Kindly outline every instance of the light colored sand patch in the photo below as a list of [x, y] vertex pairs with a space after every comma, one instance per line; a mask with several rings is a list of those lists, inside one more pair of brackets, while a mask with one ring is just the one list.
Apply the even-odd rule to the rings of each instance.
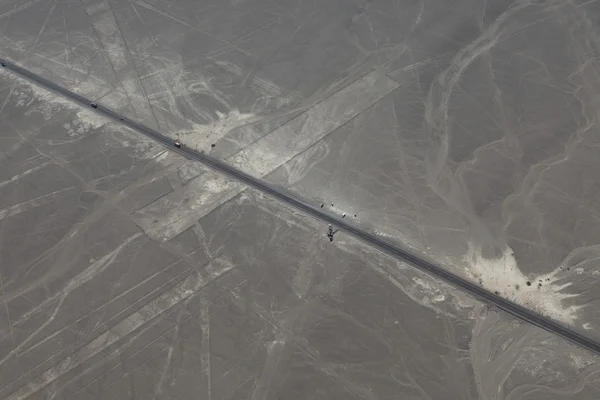
[[163, 197], [139, 211], [136, 215], [139, 224], [148, 235], [158, 240], [167, 240], [175, 236], [194, 224], [202, 216], [211, 212], [221, 204], [230, 200], [246, 188], [243, 184], [234, 181], [223, 175], [210, 170], [183, 187], [184, 193], [173, 192]]
[[215, 62], [218, 66], [231, 73], [235, 75], [240, 76], [243, 74], [243, 70], [240, 67], [233, 63], [221, 60], [215, 60]]
[[198, 162], [191, 161], [182, 165], [177, 171], [182, 184], [186, 184], [203, 173], [207, 171], [207, 168], [202, 164]]
[[184, 131], [174, 133], [188, 146], [200, 150], [204, 150], [210, 147], [211, 144], [215, 143], [226, 135], [231, 131], [236, 128], [250, 123], [257, 122], [260, 118], [254, 114], [241, 113], [234, 109], [225, 114], [217, 111], [218, 119], [211, 123], [206, 125], [200, 124], [192, 124], [192, 132]]
[[[523, 371], [527, 373], [533, 377], [538, 377], [549, 370], [548, 365], [551, 361], [550, 357], [548, 356], [537, 355], [533, 360], [531, 355], [528, 357], [520, 357], [514, 366], [518, 366]], [[557, 379], [560, 376], [556, 376]]]
[[[404, 236], [403, 232], [398, 231], [393, 234], [382, 230], [377, 229], [377, 227], [372, 227], [371, 230], [373, 234], [379, 237], [387, 240], [393, 243], [394, 242], [409, 243], [408, 237]], [[358, 213], [356, 220], [360, 221], [360, 216]]]
[[583, 369], [597, 362], [590, 357], [589, 359], [579, 356], [573, 354], [569, 354], [568, 357], [571, 365], [576, 368], [579, 369]]
[[112, 123], [112, 121], [93, 111], [80, 106], [66, 99], [18, 77], [12, 74], [1, 71], [0, 76], [12, 80], [17, 83], [12, 93], [16, 107], [21, 108], [26, 108], [24, 114], [28, 116], [39, 114], [47, 121], [55, 119], [57, 115], [63, 116], [70, 115], [71, 119], [63, 125], [68, 136], [73, 137], [79, 137], [87, 134], [92, 130], [102, 128], [104, 132], [112, 135], [114, 139], [124, 147], [131, 149], [131, 155], [138, 159], [154, 159], [164, 165], [169, 164], [174, 155], [164, 154], [163, 158], [159, 156], [166, 151], [163, 147], [143, 136], [136, 133], [125, 127]]
[[[67, 110], [76, 113], [76, 119], [72, 122], [76, 125], [80, 123], [91, 128], [97, 128], [106, 124], [108, 120], [77, 105], [66, 99], [16, 76], [4, 70], [0, 70], [0, 76], [4, 79], [14, 82], [16, 85], [12, 92], [13, 104], [19, 108], [27, 108], [24, 115], [31, 116], [34, 112], [41, 114], [46, 121], [49, 121], [62, 111]], [[76, 127], [71, 127], [70, 129], [79, 129]], [[35, 107], [31, 107], [35, 102]]]
[[[181, 56], [176, 54], [156, 54], [140, 68], [145, 71], [141, 78], [148, 96], [154, 106], [176, 117], [180, 120], [175, 127], [168, 124], [169, 135], [178, 135], [191, 147], [201, 149], [215, 142], [234, 128], [247, 123], [259, 120], [252, 111], [248, 114], [240, 113], [231, 97], [238, 91], [230, 88], [241, 87], [251, 90], [256, 101], [252, 106], [252, 110], [260, 110], [277, 108], [284, 104], [290, 104], [299, 101], [298, 97], [285, 93], [273, 82], [250, 75], [245, 77], [243, 68], [233, 63], [219, 60], [212, 60], [216, 65], [207, 65], [203, 68], [188, 68], [189, 63], [185, 62]], [[220, 105], [219, 110], [229, 110], [223, 114], [207, 107], [202, 99], [208, 99]], [[143, 7], [148, 7], [146, 3], [140, 2]], [[159, 12], [151, 6], [152, 11]]]
[[107, 2], [103, 2], [95, 6], [86, 8], [86, 12], [91, 19], [95, 29], [100, 39], [114, 69], [118, 71], [123, 68], [128, 68], [128, 58], [125, 44], [122, 39], [121, 35], [113, 15]]
[[86, 7], [86, 12], [90, 15], [103, 11], [105, 11], [109, 10], [109, 6], [107, 2], [103, 1], [100, 2]]
[[114, 139], [123, 147], [130, 149], [130, 155], [137, 159], [153, 159], [163, 165], [168, 165], [173, 156], [166, 151], [164, 147], [149, 139], [141, 135], [135, 133], [126, 128], [121, 128], [123, 131], [114, 134]]
[[[410, 268], [406, 264], [398, 263], [394, 270], [385, 272], [376, 266], [375, 269], [391, 277], [390, 281], [398, 287], [412, 300], [416, 303], [433, 311], [438, 315], [453, 318], [457, 316], [452, 309], [456, 310], [461, 319], [467, 317], [472, 319], [475, 317], [472, 311], [477, 302], [463, 293], [428, 276], [414, 276], [414, 271], [409, 271], [403, 274], [398, 268]], [[465, 310], [470, 310], [466, 315]]]
[[175, 163], [179, 157], [179, 155], [173, 153], [165, 149], [161, 146], [153, 143], [154, 146], [151, 151], [142, 154], [143, 158], [147, 159], [151, 158], [155, 162], [156, 162], [165, 167], [169, 167]]
[[[287, 175], [287, 181], [289, 185], [293, 185], [302, 180], [311, 169], [321, 161], [325, 159], [329, 155], [330, 151], [329, 145], [324, 141], [322, 141], [311, 147], [301, 154], [294, 158], [284, 165]], [[323, 199], [326, 201], [329, 199]]]
[[149, 102], [147, 98], [143, 87], [138, 77], [135, 66], [121, 32], [108, 2], [103, 1], [85, 9], [92, 23], [119, 81], [123, 89], [127, 94], [135, 113], [144, 124], [155, 127], [156, 122]]
[[446, 300], [446, 295], [442, 291], [441, 285], [436, 285], [429, 281], [416, 277], [412, 279], [415, 284], [415, 288], [423, 302], [429, 304], [434, 303], [438, 303]]
[[[454, 319], [475, 318], [475, 309], [482, 304], [463, 292], [428, 275], [416, 272], [412, 266], [403, 262], [390, 263], [389, 257], [378, 252], [368, 251], [369, 257], [376, 257], [368, 264], [417, 304], [424, 306], [439, 315]], [[350, 239], [353, 244], [345, 246], [336, 240], [336, 247], [346, 248], [349, 253], [361, 252], [365, 249], [356, 248], [356, 240]]]
[[107, 124], [107, 119], [101, 116], [96, 113], [90, 111], [83, 108], [77, 107], [77, 118], [75, 118], [69, 122], [63, 125], [66, 129], [67, 133], [70, 137], [77, 137], [85, 134], [89, 132], [90, 130], [99, 128]]
[[414, 277], [403, 284], [403, 291], [415, 302], [439, 314], [451, 318], [455, 318], [457, 314], [461, 319], [465, 318], [474, 319], [477, 317], [476, 310], [480, 303], [465, 293], [430, 277]]
[[[70, 90], [80, 94], [85, 97], [94, 98], [105, 95], [107, 93], [112, 92], [116, 90], [113, 86], [109, 85], [105, 82], [95, 79], [91, 79], [84, 75], [87, 71], [77, 71], [79, 74], [78, 78], [81, 80], [75, 80], [75, 82], [71, 87], [70, 85]], [[103, 105], [110, 105], [103, 101]], [[87, 72], [90, 73], [91, 71]]]
[[262, 177], [274, 170], [320, 140], [326, 135], [350, 120], [398, 87], [398, 83], [392, 80], [385, 75], [375, 71], [365, 76], [312, 107], [306, 112], [247, 147], [232, 157], [230, 161], [236, 167], [252, 175]]
[[262, 78], [254, 77], [252, 80], [252, 86], [256, 87], [259, 92], [265, 93], [274, 97], [281, 97], [282, 93], [280, 88], [272, 82], [268, 80]]
[[[74, 136], [85, 133], [86, 130], [95, 129], [105, 126], [109, 120], [97, 114], [75, 104], [62, 97], [48, 91], [19, 78], [12, 76], [13, 79], [18, 80], [21, 84], [14, 88], [13, 95], [17, 100], [14, 104], [19, 108], [27, 108], [24, 115], [31, 116], [35, 113], [40, 113], [45, 120], [49, 121], [66, 110], [75, 113], [74, 119], [64, 125], [69, 135]], [[30, 106], [35, 103], [35, 108]]]
[[[260, 178], [264, 177], [308, 148], [332, 131], [365, 110], [399, 86], [397, 83], [379, 72], [373, 72], [363, 77], [257, 141], [226, 160], [230, 163], [245, 172]], [[168, 240], [180, 233], [217, 207], [224, 201], [228, 201], [247, 187], [243, 185], [230, 183], [218, 186], [225, 191], [217, 193], [211, 182], [221, 180], [214, 173], [209, 176], [203, 175], [188, 184], [193, 189], [186, 189], [186, 195], [194, 199], [189, 205], [181, 204], [176, 193], [171, 194], [160, 200], [158, 204], [152, 204], [141, 211], [153, 216], [152, 221], [143, 223], [147, 233], [153, 237]], [[224, 135], [235, 126], [252, 121], [255, 116], [234, 111], [226, 115], [221, 115], [219, 121], [214, 122], [215, 138]], [[343, 211], [339, 208], [336, 212], [347, 213], [346, 218], [353, 218], [353, 212]], [[189, 147], [209, 142], [185, 142]], [[183, 140], [195, 140], [190, 136]]]
[[[50, 92], [40, 88], [14, 76], [8, 76], [19, 83], [12, 92], [12, 97], [17, 101], [14, 101], [14, 105], [19, 108], [27, 108], [25, 115], [29, 116], [33, 114], [34, 111], [40, 113], [44, 119], [47, 121], [53, 118], [57, 112], [64, 108], [70, 108], [71, 104], [67, 100], [58, 97]], [[31, 108], [29, 107], [37, 101], [36, 108]]]
[[[499, 259], [488, 259], [483, 256], [480, 250], [471, 245], [465, 257], [468, 267], [465, 271], [470, 278], [478, 282], [487, 290], [498, 293], [505, 298], [555, 320], [568, 324], [574, 323], [578, 316], [577, 311], [582, 307], [576, 306], [563, 307], [563, 300], [576, 297], [576, 294], [569, 294], [562, 292], [572, 284], [570, 283], [557, 284], [559, 268], [548, 274], [539, 275], [534, 277], [528, 277], [522, 273], [518, 267], [511, 248], [507, 248]], [[531, 283], [529, 287], [526, 282]]]

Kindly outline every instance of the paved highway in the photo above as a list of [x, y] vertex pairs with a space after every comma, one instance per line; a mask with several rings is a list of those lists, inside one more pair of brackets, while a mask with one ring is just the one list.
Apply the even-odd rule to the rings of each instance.
[[312, 204], [304, 201], [296, 195], [243, 172], [216, 158], [190, 148], [182, 144], [181, 148], [176, 148], [171, 138], [103, 106], [70, 91], [13, 63], [0, 58], [1, 67], [39, 86], [52, 91], [81, 105], [91, 109], [157, 141], [169, 149], [189, 159], [198, 161], [210, 167], [296, 208], [314, 217], [331, 224], [386, 254], [395, 258], [467, 292], [475, 297], [504, 311], [522, 320], [546, 330], [590, 351], [600, 354], [600, 343], [595, 341], [559, 324], [552, 320], [486, 290], [474, 283], [451, 273], [434, 263], [386, 241], [375, 235], [365, 231], [348, 221], [322, 210], [319, 204]]

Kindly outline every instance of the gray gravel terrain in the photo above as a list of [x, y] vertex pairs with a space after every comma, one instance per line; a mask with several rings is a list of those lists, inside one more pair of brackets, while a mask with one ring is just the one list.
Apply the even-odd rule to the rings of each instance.
[[[219, 157], [243, 171], [288, 189], [370, 231], [436, 261], [440, 266], [600, 341], [598, 162], [597, 102], [600, 7], [596, 1], [350, 0], [295, 1], [7, 0], [0, 2], [0, 56], [197, 149]], [[0, 73], [0, 357], [0, 398], [15, 399], [311, 399], [521, 399], [598, 398], [597, 358], [527, 324], [517, 321], [338, 232], [329, 244], [324, 225], [195, 162], [188, 161], [116, 123], [4, 72]]]
[[[186, 210], [197, 201], [188, 194], [211, 173], [120, 127], [23, 81], [3, 73], [0, 92], [6, 99], [1, 116], [3, 146], [0, 221], [2, 301], [0, 332], [0, 399], [275, 399], [279, 398], [436, 399], [586, 399], [598, 397], [596, 357], [533, 327], [494, 310], [465, 295], [375, 251], [338, 232], [333, 244], [325, 237], [321, 223], [222, 176], [221, 185], [238, 188], [238, 195], [221, 200], [218, 207], [201, 215], [192, 225], [167, 241], [157, 237], [145, 225], [161, 225], [175, 209]], [[167, 206], [163, 199], [178, 197]]]

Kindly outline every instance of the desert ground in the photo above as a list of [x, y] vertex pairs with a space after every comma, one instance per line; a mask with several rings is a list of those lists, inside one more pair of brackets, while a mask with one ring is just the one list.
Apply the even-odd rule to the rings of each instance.
[[[600, 341], [600, 214], [597, 110], [600, 3], [593, 1], [488, 1], [456, 0], [192, 1], [132, 0], [126, 1], [18, 0], [0, 2], [0, 56], [72, 91], [294, 194], [379, 236], [592, 339]], [[0, 393], [2, 399], [396, 399], [600, 399], [598, 357], [382, 253], [340, 230], [329, 243], [326, 224], [199, 163], [185, 158], [132, 130], [4, 70], [0, 70]]]

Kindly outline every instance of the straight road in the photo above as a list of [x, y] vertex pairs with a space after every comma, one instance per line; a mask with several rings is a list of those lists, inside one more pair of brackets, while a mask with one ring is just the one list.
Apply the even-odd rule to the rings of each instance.
[[331, 224], [382, 252], [415, 268], [469, 293], [476, 298], [531, 324], [563, 338], [577, 345], [600, 355], [600, 343], [578, 333], [552, 320], [486, 290], [474, 283], [451, 273], [438, 265], [399, 246], [390, 243], [371, 233], [365, 231], [348, 221], [321, 209], [319, 204], [312, 204], [282, 188], [270, 184], [263, 180], [244, 173], [221, 160], [210, 156], [203, 152], [199, 152], [182, 144], [181, 148], [176, 148], [171, 138], [121, 115], [114, 111], [81, 96], [19, 66], [0, 58], [1, 67], [41, 87], [54, 92], [84, 107], [91, 108], [100, 114], [112, 119], [160, 143], [169, 149], [189, 159], [198, 161], [213, 169], [229, 176], [327, 223]]

